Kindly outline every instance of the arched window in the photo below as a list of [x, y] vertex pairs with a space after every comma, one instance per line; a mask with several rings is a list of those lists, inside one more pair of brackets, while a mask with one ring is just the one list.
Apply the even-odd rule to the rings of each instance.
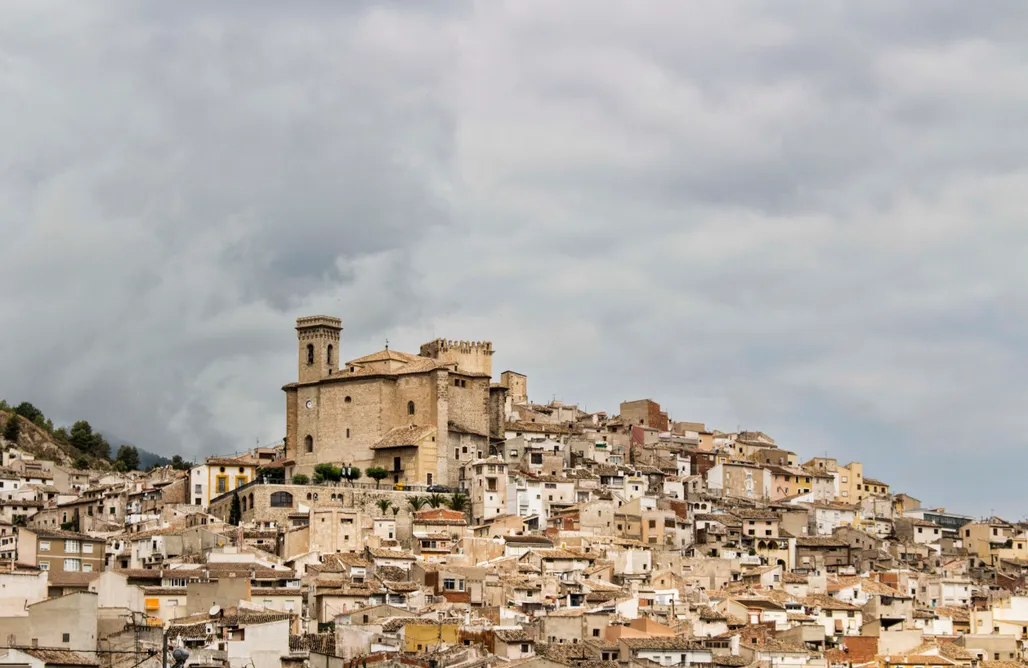
[[350, 396], [346, 396], [344, 399], [344, 403], [348, 403], [347, 404], [351, 403], [352, 400]]
[[312, 500], [312, 493], [308, 492], [306, 495], [306, 499], [308, 500]]
[[407, 405], [407, 409], [408, 415], [414, 415], [415, 413], [415, 404], [413, 401], [409, 401]]
[[327, 348], [326, 360], [328, 365], [333, 365], [333, 347], [330, 343]]
[[293, 496], [288, 492], [282, 491], [271, 493], [270, 502], [271, 507], [292, 507]]
[[311, 435], [307, 435], [305, 438], [305, 444], [306, 452], [312, 453], [314, 449], [314, 443], [313, 439]]
[[254, 494], [251, 492], [249, 496], [249, 501], [251, 510], [253, 510], [254, 506]]
[[242, 512], [246, 512], [247, 508], [247, 504], [248, 500], [246, 495], [243, 495], [243, 496], [241, 500], [241, 510]]
[[307, 344], [307, 364], [314, 364], [315, 359], [314, 358], [315, 353], [314, 352], [314, 344]]

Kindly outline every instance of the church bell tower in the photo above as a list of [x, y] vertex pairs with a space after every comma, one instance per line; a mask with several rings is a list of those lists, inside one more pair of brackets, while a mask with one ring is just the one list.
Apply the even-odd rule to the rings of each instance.
[[340, 338], [342, 328], [340, 319], [327, 316], [310, 316], [297, 318], [296, 325], [298, 344], [298, 381], [302, 383], [316, 381], [337, 373], [339, 368]]

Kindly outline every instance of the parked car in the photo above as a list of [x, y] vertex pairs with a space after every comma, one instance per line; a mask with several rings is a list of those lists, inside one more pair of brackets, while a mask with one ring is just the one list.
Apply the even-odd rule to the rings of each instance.
[[435, 484], [427, 487], [427, 491], [431, 493], [450, 493], [454, 491], [450, 488], [445, 486]]

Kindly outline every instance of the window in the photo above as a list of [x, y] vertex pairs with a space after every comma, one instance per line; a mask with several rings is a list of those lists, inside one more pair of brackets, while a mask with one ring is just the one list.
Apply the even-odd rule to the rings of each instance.
[[307, 364], [310, 365], [314, 364], [314, 344], [308, 344], [306, 349], [307, 351]]
[[307, 453], [312, 453], [314, 449], [314, 444], [313, 437], [308, 434], [305, 438], [304, 442], [305, 444], [305, 449]]
[[236, 479], [235, 487], [238, 488], [246, 484], [247, 484], [247, 478], [244, 476], [237, 476]]
[[348, 428], [346, 428], [345, 432], [345, 436], [346, 438], [350, 438], [350, 429]]
[[521, 653], [525, 653], [529, 652], [529, 644], [527, 643], [521, 643]]
[[[291, 507], [293, 503], [293, 497], [289, 492], [281, 491], [271, 493], [270, 502], [271, 507]], [[252, 507], [252, 501], [251, 503], [251, 509]]]
[[228, 476], [216, 476], [216, 490], [218, 494], [222, 494], [228, 492]]
[[458, 379], [454, 379], [454, 383], [455, 387], [460, 387], [460, 380]]
[[352, 398], [350, 396], [346, 396], [344, 399], [344, 403], [348, 404], [352, 402]]
[[93, 564], [87, 562], [82, 564], [82, 571], [85, 572], [92, 572], [93, 568]]
[[407, 411], [408, 415], [415, 415], [415, 404], [413, 401], [409, 401], [407, 405]]
[[592, 636], [595, 637], [599, 637], [600, 633], [600, 629], [599, 628], [596, 628], [592, 629]]
[[652, 519], [651, 519], [649, 520], [648, 521], [648, 528], [653, 529], [657, 528], [656, 527], [656, 520]]
[[77, 540], [66, 540], [65, 542], [64, 551], [69, 554], [81, 553], [81, 543]]
[[455, 460], [460, 458], [460, 453], [459, 448], [455, 448], [454, 453]]
[[43, 571], [49, 571], [49, 561], [40, 561], [39, 564], [39, 568]]
[[449, 591], [456, 591], [456, 578], [445, 578], [443, 582], [444, 590]]
[[88, 554], [92, 554], [93, 552], [93, 544], [91, 543], [83, 543], [82, 546], [82, 552]]
[[65, 643], [70, 643], [70, 633], [63, 633], [62, 636], [62, 642]]
[[333, 347], [330, 343], [327, 348], [326, 355], [326, 361], [328, 365], [333, 365]]
[[195, 484], [194, 489], [194, 493], [198, 494], [202, 493], [202, 484]]
[[50, 551], [50, 542], [48, 541], [40, 541], [39, 544], [39, 551]]
[[79, 559], [75, 558], [66, 558], [64, 561], [64, 572], [79, 572], [81, 569], [81, 563]]

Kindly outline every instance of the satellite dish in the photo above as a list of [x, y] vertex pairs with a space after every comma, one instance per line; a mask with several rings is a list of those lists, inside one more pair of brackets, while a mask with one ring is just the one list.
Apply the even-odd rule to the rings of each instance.
[[218, 615], [221, 611], [221, 610], [220, 606], [216, 605], [215, 605], [210, 608], [209, 612], [209, 616], [214, 617]]

